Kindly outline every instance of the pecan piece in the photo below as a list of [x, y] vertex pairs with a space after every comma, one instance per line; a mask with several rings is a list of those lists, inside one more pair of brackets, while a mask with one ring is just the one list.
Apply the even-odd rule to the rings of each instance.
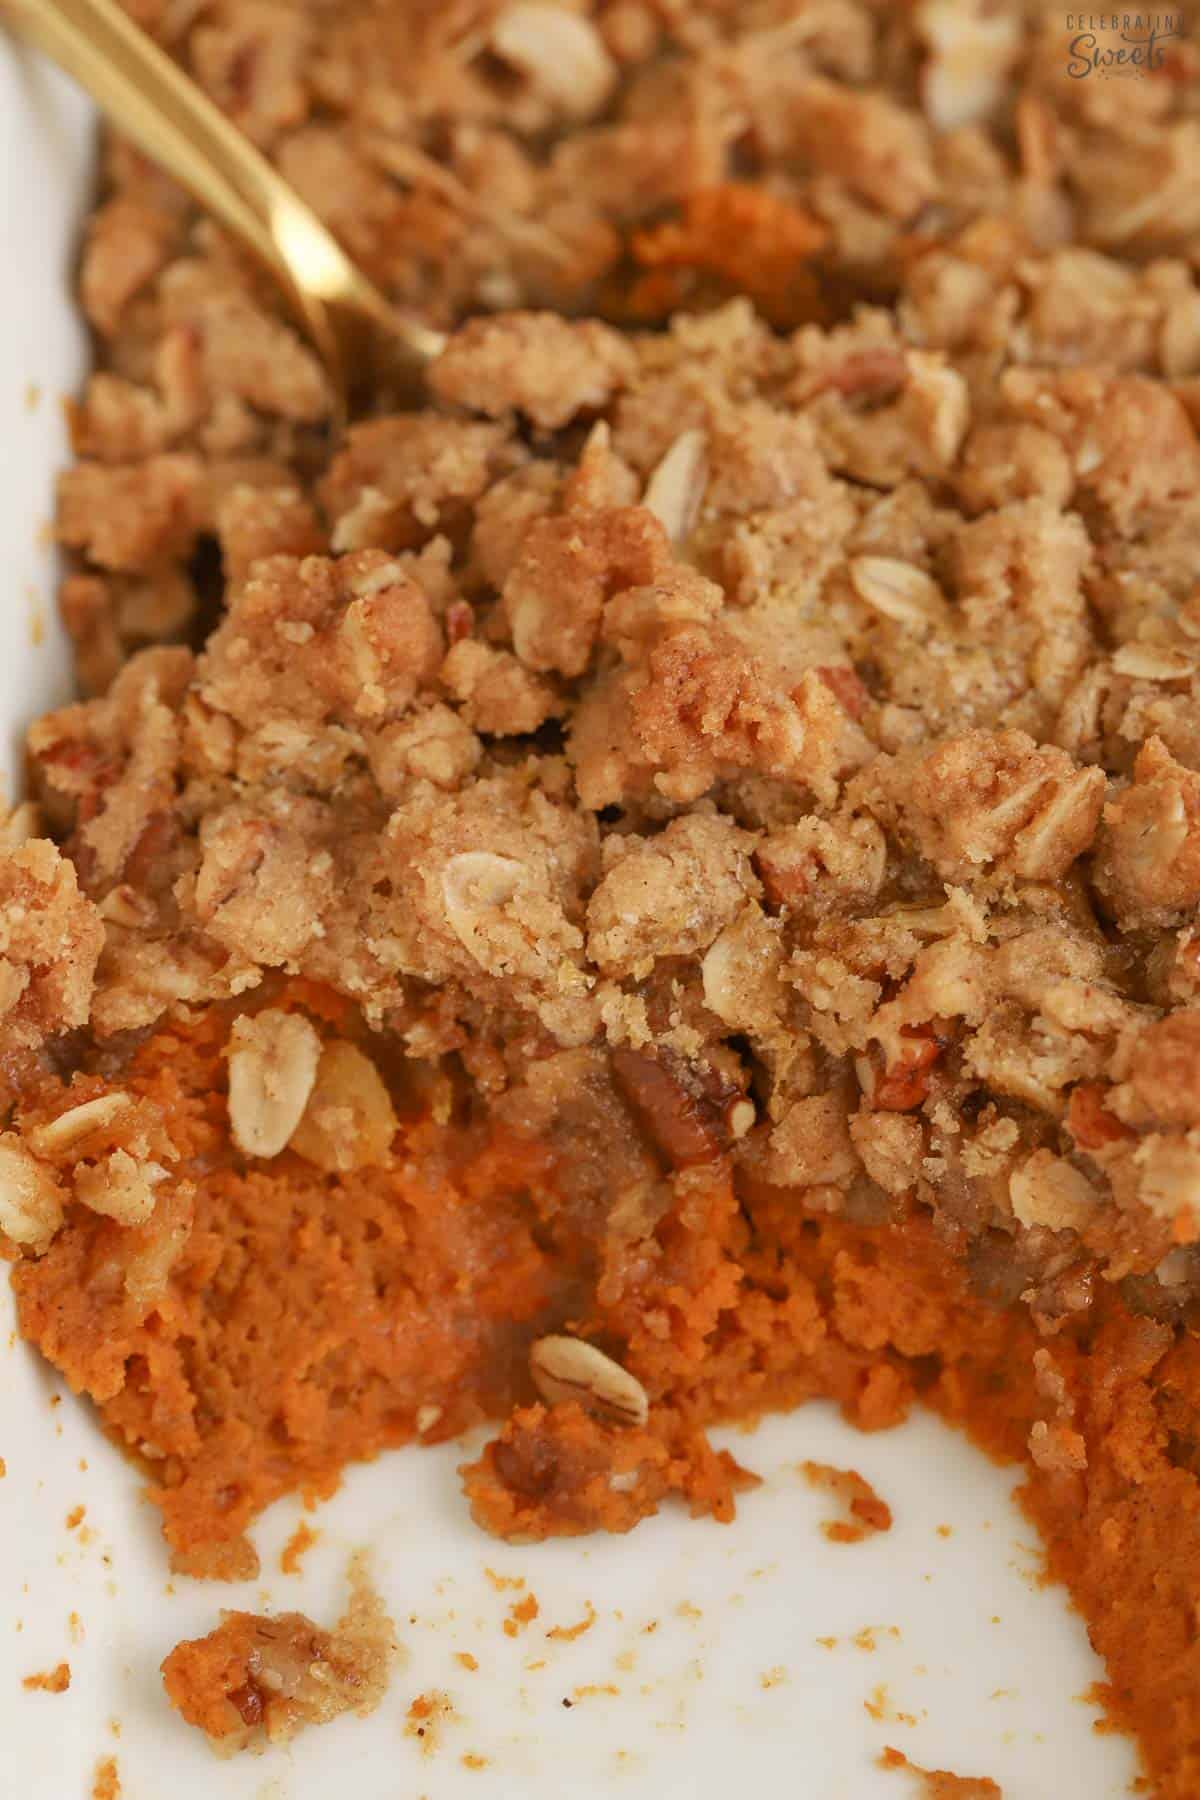
[[823, 392], [833, 391], [848, 399], [860, 398], [865, 402], [884, 403], [894, 399], [907, 384], [909, 373], [907, 360], [902, 351], [890, 345], [880, 344], [849, 353], [839, 362], [823, 370], [797, 398], [805, 403]]
[[1098, 1081], [1078, 1084], [1072, 1091], [1069, 1099], [1066, 1120], [1067, 1126], [1078, 1148], [1084, 1151], [1092, 1151], [1134, 1136], [1132, 1129], [1115, 1116], [1105, 1105], [1106, 1087]]
[[744, 1135], [754, 1117], [745, 1111], [751, 1104], [732, 1081], [711, 1066], [689, 1064], [667, 1049], [650, 1054], [619, 1047], [612, 1052], [611, 1065], [615, 1084], [645, 1134], [671, 1168], [680, 1169], [716, 1160], [733, 1139]]
[[923, 1103], [929, 1092], [931, 1071], [949, 1040], [939, 1033], [932, 1023], [918, 1025], [904, 1025], [899, 1029], [903, 1041], [898, 1055], [877, 1080], [871, 1097], [873, 1106], [879, 1110], [902, 1112], [910, 1111]]

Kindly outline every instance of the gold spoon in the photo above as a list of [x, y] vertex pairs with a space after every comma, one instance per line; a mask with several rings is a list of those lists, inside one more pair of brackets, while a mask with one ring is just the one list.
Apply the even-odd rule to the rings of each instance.
[[115, 126], [184, 187], [204, 210], [218, 220], [273, 276], [324, 363], [343, 424], [352, 398], [385, 367], [390, 378], [418, 388], [425, 369], [445, 345], [444, 335], [398, 313], [341, 248], [336, 239], [265, 158], [200, 89], [113, 0], [0, 0], [0, 13], [19, 37], [36, 46], [81, 84]]

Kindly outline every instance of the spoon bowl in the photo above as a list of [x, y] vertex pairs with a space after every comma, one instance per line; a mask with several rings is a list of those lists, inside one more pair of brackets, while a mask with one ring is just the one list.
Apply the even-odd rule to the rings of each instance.
[[419, 395], [426, 370], [445, 345], [443, 334], [397, 312], [344, 250], [320, 219], [245, 136], [114, 0], [0, 0], [0, 15], [18, 37], [40, 49], [81, 84], [112, 124], [188, 191], [275, 280], [292, 313], [324, 363], [334, 398], [337, 425], [344, 427], [356, 395], [381, 381], [396, 395]]

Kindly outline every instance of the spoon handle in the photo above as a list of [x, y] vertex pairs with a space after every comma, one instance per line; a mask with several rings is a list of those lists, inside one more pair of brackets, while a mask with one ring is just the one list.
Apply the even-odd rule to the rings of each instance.
[[17, 35], [41, 50], [81, 84], [115, 126], [188, 191], [202, 209], [218, 220], [273, 275], [324, 361], [342, 403], [358, 369], [364, 324], [398, 339], [415, 366], [424, 366], [443, 344], [439, 334], [397, 316], [323, 224], [250, 141], [114, 0], [0, 0], [0, 13]]

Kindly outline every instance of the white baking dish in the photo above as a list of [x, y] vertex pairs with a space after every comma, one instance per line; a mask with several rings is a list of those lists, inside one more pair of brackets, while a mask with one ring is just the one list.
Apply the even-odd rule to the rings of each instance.
[[[1129, 1746], [1091, 1731], [1095, 1709], [1078, 1698], [1102, 1672], [1061, 1595], [1037, 1587], [1038, 1546], [1008, 1499], [1013, 1474], [995, 1470], [930, 1419], [889, 1435], [860, 1438], [821, 1406], [728, 1441], [766, 1479], [729, 1529], [668, 1512], [627, 1537], [511, 1550], [472, 1528], [456, 1485], [457, 1448], [400, 1454], [351, 1473], [338, 1497], [312, 1519], [321, 1536], [298, 1577], [279, 1573], [278, 1553], [301, 1514], [294, 1503], [277, 1505], [257, 1529], [264, 1576], [239, 1588], [170, 1580], [155, 1513], [139, 1499], [139, 1479], [100, 1435], [92, 1416], [10, 1332], [8, 1286], [0, 1294], [0, 1556], [0, 1795], [22, 1800], [84, 1800], [101, 1759], [116, 1757], [125, 1800], [350, 1800], [627, 1797], [631, 1800], [714, 1800], [729, 1793], [787, 1795], [793, 1800], [901, 1800], [907, 1777], [877, 1767], [882, 1746], [893, 1743], [919, 1764], [994, 1777], [1010, 1800], [1117, 1800], [1134, 1772]], [[74, 242], [88, 183], [90, 122], [77, 95], [0, 43], [0, 393], [5, 449], [0, 511], [8, 597], [0, 616], [0, 707], [10, 772], [21, 726], [69, 691], [67, 662], [53, 616], [54, 565], [46, 537], [54, 470], [66, 455], [59, 400], [77, 384], [86, 350], [68, 292]], [[304, 1609], [323, 1621], [336, 1617], [348, 1554], [368, 1546], [404, 1648], [389, 1697], [371, 1720], [344, 1719], [264, 1758], [220, 1762], [168, 1709], [156, 1671], [171, 1644], [212, 1627], [221, 1607]], [[895, 1510], [892, 1532], [852, 1547], [829, 1545], [818, 1530], [829, 1505], [796, 1472], [802, 1457], [860, 1469]], [[448, 1694], [455, 1714], [433, 1741], [404, 1733], [408, 1704], [435, 1689]], [[500, 1591], [487, 1570], [524, 1579], [540, 1604], [539, 1617], [513, 1638], [502, 1627], [517, 1590]], [[64, 1661], [71, 1665], [71, 1688], [60, 1696], [22, 1689], [22, 1678]], [[573, 1642], [545, 1635], [584, 1618], [591, 1604], [597, 1623]], [[66, 1515], [82, 1504], [86, 1518], [69, 1532]]]

